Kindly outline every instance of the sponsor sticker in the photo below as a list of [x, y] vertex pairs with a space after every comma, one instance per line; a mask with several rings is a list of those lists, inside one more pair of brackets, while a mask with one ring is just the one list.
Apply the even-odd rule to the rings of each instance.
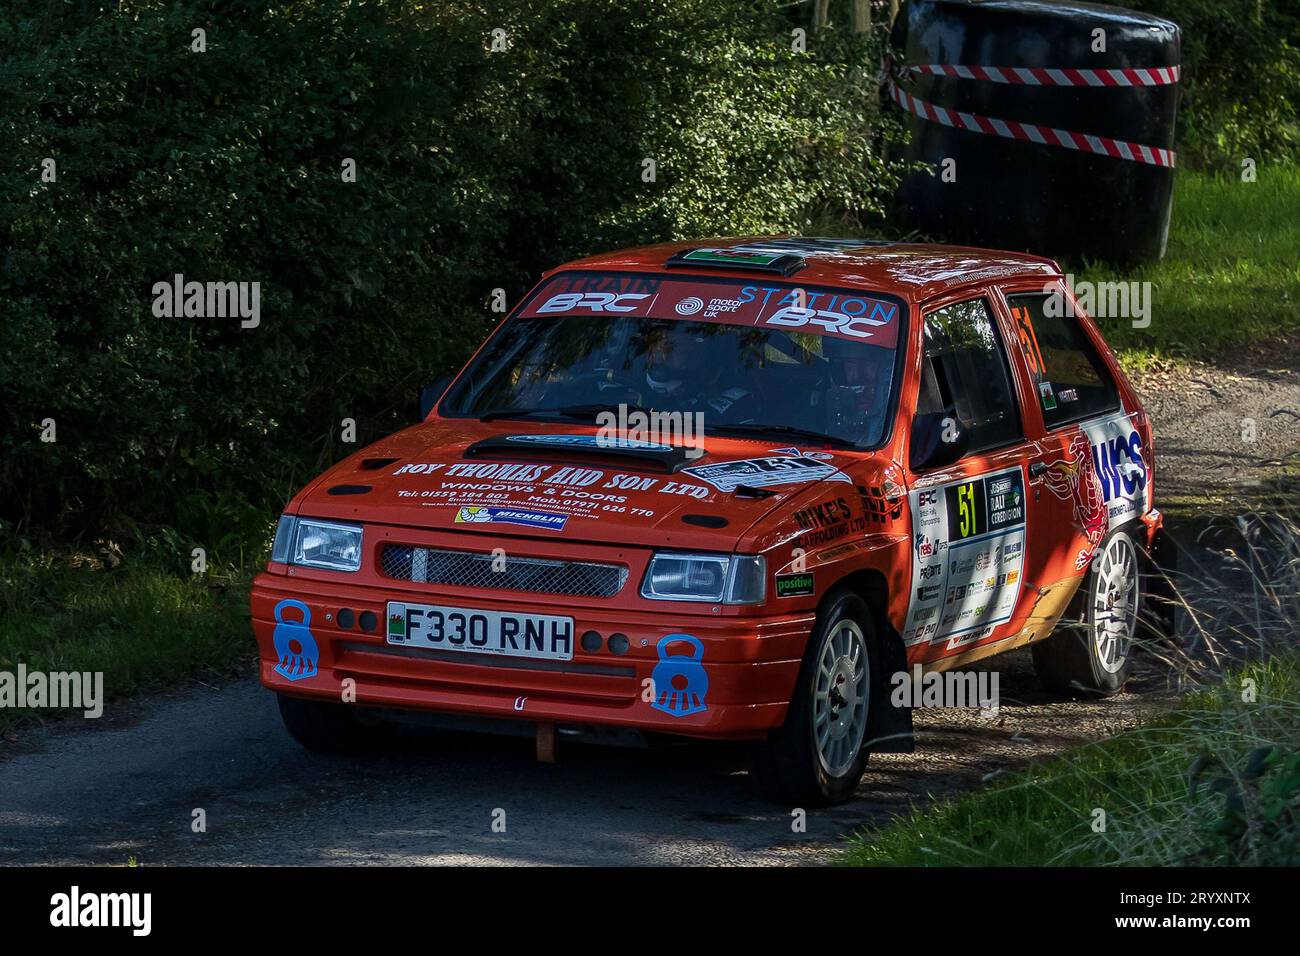
[[586, 311], [592, 313], [627, 313], [636, 311], [641, 301], [650, 298], [649, 294], [641, 293], [627, 293], [621, 294], [601, 292], [591, 293], [564, 293], [550, 297], [535, 310], [540, 314], [579, 312]]
[[766, 267], [779, 264], [783, 257], [783, 253], [771, 253], [712, 248], [702, 248], [689, 251], [680, 255], [681, 261], [723, 265], [745, 264]]
[[1087, 539], [1087, 547], [1076, 559], [1076, 568], [1083, 569], [1108, 531], [1146, 512], [1149, 485], [1147, 467], [1142, 455], [1143, 445], [1141, 436], [1126, 415], [1119, 415], [1083, 427], [1071, 440], [1062, 457], [1048, 463], [1045, 484], [1053, 494], [1072, 503], [1074, 525]]
[[[904, 630], [907, 644], [946, 640], [948, 650], [984, 639], [998, 625], [1010, 619], [1019, 596], [1025, 536], [1025, 505], [1022, 470], [1018, 467], [912, 492], [913, 550], [913, 594]], [[940, 607], [944, 611], [937, 622], [932, 621]]]
[[564, 529], [568, 516], [517, 509], [497, 507], [460, 507], [455, 517], [455, 523], [478, 524], [510, 524], [559, 531]]
[[643, 318], [678, 319], [772, 329], [796, 330], [891, 348], [897, 343], [901, 307], [897, 302], [854, 291], [815, 286], [794, 286], [782, 283], [718, 281], [689, 277], [662, 279], [617, 279], [580, 273], [562, 273], [554, 277], [543, 292], [533, 298], [520, 314], [525, 318], [561, 316], [628, 315]]
[[319, 651], [317, 643], [310, 629], [311, 621], [311, 609], [302, 601], [295, 599], [284, 599], [277, 603], [273, 611], [276, 623], [273, 633], [273, 641], [277, 657], [276, 672], [290, 681], [296, 681], [316, 676], [318, 669]]
[[714, 464], [684, 468], [684, 472], [711, 485], [722, 492], [732, 492], [740, 485], [757, 487], [823, 480], [850, 482], [849, 477], [833, 465], [805, 455], [735, 460]]
[[775, 576], [777, 598], [783, 598], [811, 595], [815, 593], [815, 581], [814, 574], [810, 572], [779, 574]]
[[681, 633], [665, 635], [657, 644], [658, 661], [651, 674], [651, 686], [654, 692], [650, 707], [676, 718], [707, 711], [708, 674], [703, 663], [704, 645], [700, 639], [692, 635]]
[[799, 456], [821, 460], [833, 460], [834, 455], [828, 452], [808, 450], [802, 450], [796, 447], [791, 446], [789, 447], [776, 448], [769, 450], [774, 454], [793, 456]]

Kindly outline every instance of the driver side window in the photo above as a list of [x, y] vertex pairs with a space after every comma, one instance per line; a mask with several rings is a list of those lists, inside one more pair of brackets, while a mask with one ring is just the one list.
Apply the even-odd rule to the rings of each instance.
[[945, 306], [926, 315], [924, 326], [924, 352], [921, 388], [918, 396], [917, 413], [938, 412], [952, 406], [969, 435], [968, 453], [988, 450], [1014, 443], [1023, 437], [1017, 400], [1013, 390], [1005, 351], [987, 303], [981, 298]]

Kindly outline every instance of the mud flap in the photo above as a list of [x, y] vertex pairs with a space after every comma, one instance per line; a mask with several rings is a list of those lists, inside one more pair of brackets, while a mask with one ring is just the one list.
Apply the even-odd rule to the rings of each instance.
[[882, 689], [875, 693], [872, 703], [871, 725], [869, 730], [870, 750], [874, 753], [911, 753], [915, 751], [911, 706], [897, 707], [891, 703], [892, 679], [893, 675], [907, 672], [906, 650], [901, 637], [886, 621], [880, 628], [884, 638], [881, 642], [881, 659], [885, 676]]
[[536, 726], [536, 757], [539, 763], [552, 764], [557, 763], [557, 740], [556, 725], [552, 722], [539, 722]]
[[1147, 556], [1148, 564], [1144, 589], [1145, 595], [1142, 626], [1171, 641], [1177, 638], [1177, 625], [1178, 599], [1173, 582], [1177, 571], [1177, 546], [1162, 525], [1154, 533]]

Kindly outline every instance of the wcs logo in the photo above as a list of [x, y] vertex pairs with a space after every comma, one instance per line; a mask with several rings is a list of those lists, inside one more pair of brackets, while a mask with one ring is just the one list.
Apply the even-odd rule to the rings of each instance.
[[1139, 432], [1131, 431], [1127, 438], [1118, 437], [1102, 441], [1092, 445], [1094, 471], [1100, 484], [1104, 500], [1109, 501], [1121, 495], [1132, 496], [1146, 488], [1147, 468], [1141, 456], [1143, 444]]
[[553, 296], [537, 309], [538, 314], [567, 312], [585, 308], [594, 313], [626, 313], [634, 311], [637, 303], [650, 297], [648, 293], [596, 293], [566, 293]]

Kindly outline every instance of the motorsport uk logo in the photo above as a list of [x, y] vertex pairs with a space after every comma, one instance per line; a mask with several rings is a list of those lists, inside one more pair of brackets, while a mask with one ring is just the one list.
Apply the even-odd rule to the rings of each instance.
[[147, 936], [151, 933], [152, 894], [147, 892], [121, 893], [84, 893], [74, 884], [67, 893], [56, 893], [51, 898], [50, 926], [57, 928], [130, 928], [135, 937]]

